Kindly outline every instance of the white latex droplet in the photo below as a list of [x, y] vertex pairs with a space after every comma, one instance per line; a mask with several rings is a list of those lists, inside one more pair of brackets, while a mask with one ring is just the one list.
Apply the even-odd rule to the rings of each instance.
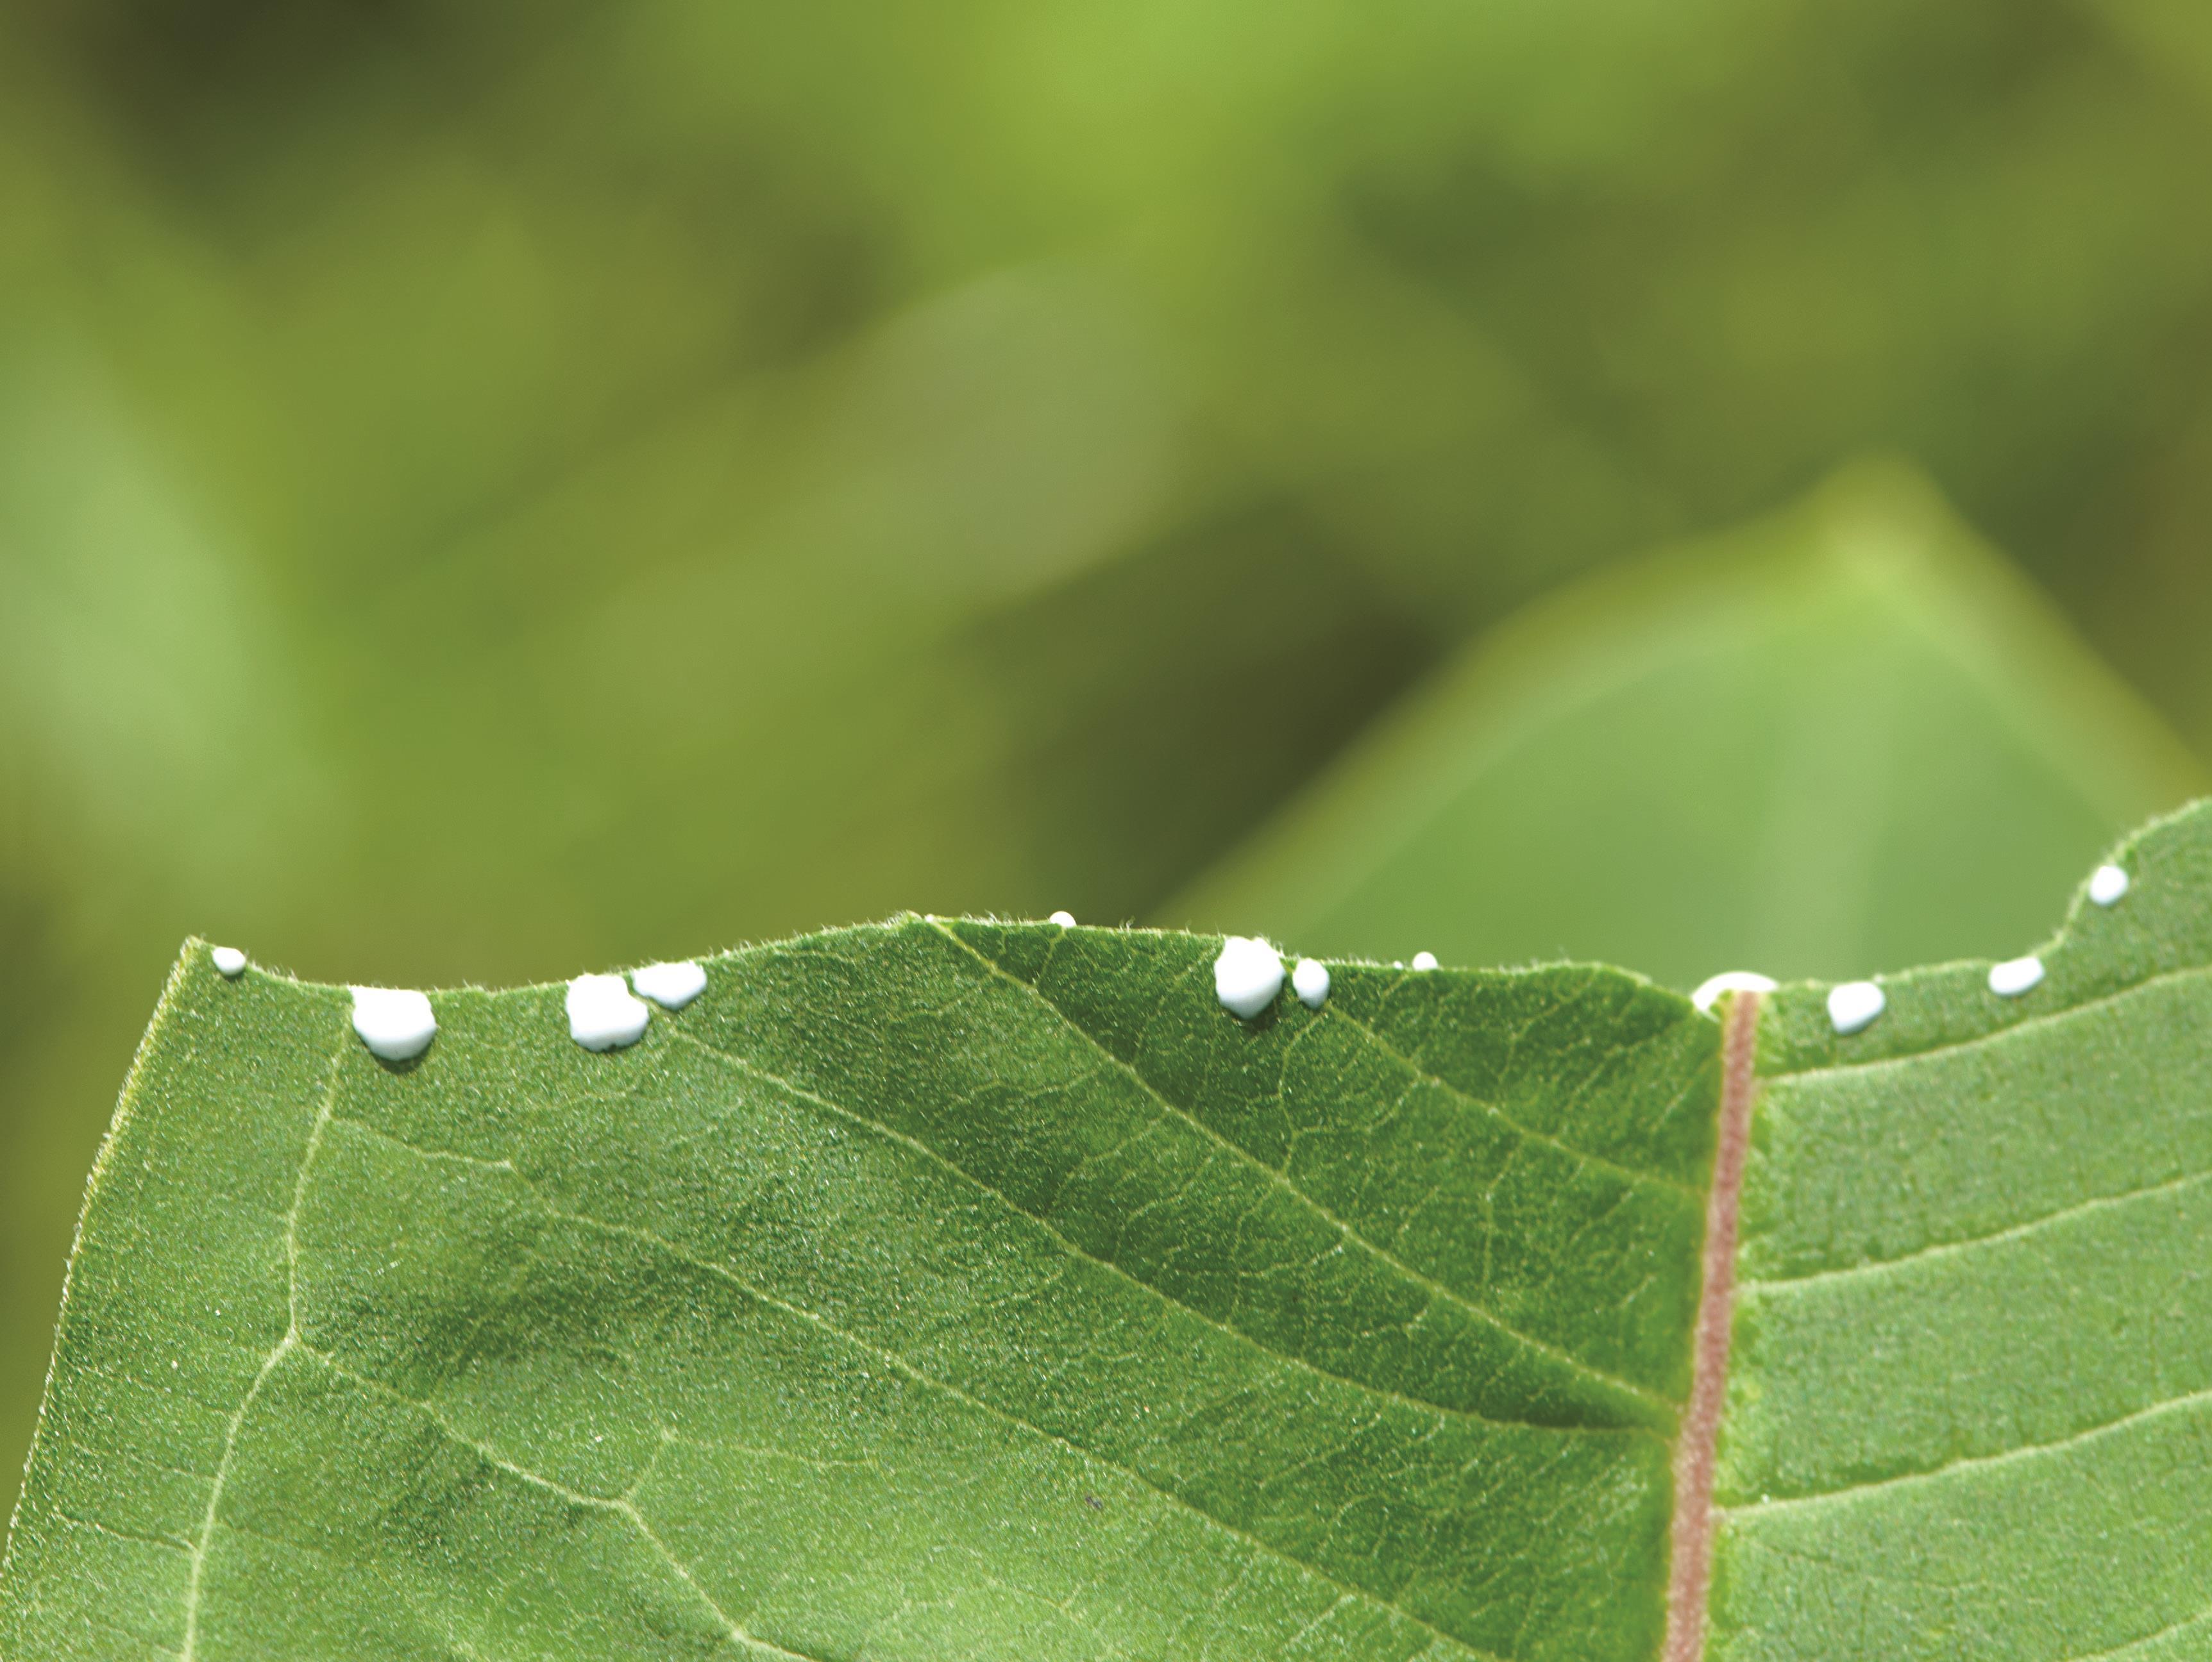
[[1846, 1036], [1858, 1032], [1871, 1024], [1886, 1009], [1886, 996], [1881, 987], [1870, 981], [1854, 981], [1832, 987], [1827, 997], [1827, 1008], [1835, 1033]]
[[631, 972], [630, 980], [637, 992], [671, 1010], [680, 1010], [696, 998], [705, 989], [708, 978], [702, 966], [693, 961], [656, 963]]
[[1310, 1009], [1319, 1009], [1327, 998], [1331, 985], [1331, 974], [1324, 964], [1310, 958], [1304, 958], [1297, 962], [1292, 974], [1291, 982], [1296, 996]]
[[386, 1061], [404, 1061], [420, 1055], [427, 1049], [436, 1030], [436, 1019], [426, 995], [418, 991], [356, 986], [351, 989], [353, 999], [352, 1026], [372, 1053]]
[[1217, 994], [1223, 1006], [1239, 1016], [1249, 1020], [1259, 1015], [1272, 1004], [1282, 987], [1285, 974], [1279, 952], [1263, 939], [1228, 937], [1214, 965]]
[[2020, 996], [2040, 983], [2045, 978], [2045, 967], [2039, 957], [2027, 956], [1994, 964], [1989, 972], [1988, 983], [1990, 991], [1998, 996], [2008, 998]]
[[586, 974], [576, 977], [568, 986], [566, 1005], [572, 1038], [587, 1051], [602, 1052], [635, 1042], [645, 1031], [650, 1015], [649, 1006], [632, 995], [620, 975]]
[[1051, 913], [1048, 921], [1062, 928], [1075, 927], [1076, 920], [1072, 913], [1064, 910]]
[[1438, 960], [1433, 953], [1425, 950], [1415, 953], [1410, 967], [1418, 973], [1431, 970], [1438, 967]]
[[2088, 897], [2100, 907], [2111, 907], [2127, 893], [2130, 884], [2130, 873], [2117, 865], [2103, 864], [2094, 872], [2088, 885]]
[[234, 979], [242, 974], [247, 964], [246, 955], [240, 949], [226, 946], [216, 946], [211, 949], [210, 956], [215, 967], [225, 977]]
[[1773, 979], [1756, 972], [1730, 971], [1716, 974], [1699, 985], [1692, 995], [1694, 1007], [1700, 1011], [1710, 1011], [1724, 993], [1747, 992], [1764, 994], [1774, 992], [1778, 985]]

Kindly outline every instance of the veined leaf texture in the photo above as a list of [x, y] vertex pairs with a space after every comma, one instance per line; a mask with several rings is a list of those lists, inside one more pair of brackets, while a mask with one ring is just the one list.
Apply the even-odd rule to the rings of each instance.
[[[2212, 1649], [2212, 810], [2157, 823], [2113, 854], [2131, 881], [2115, 905], [2080, 898], [2027, 992], [1993, 992], [1984, 962], [1887, 977], [1883, 1015], [1840, 1037], [1811, 983], [1707, 1013], [1627, 972], [1577, 965], [1482, 972], [1337, 962], [1318, 1010], [1285, 992], [1249, 1022], [1216, 1001], [1211, 936], [914, 918], [737, 951], [707, 962], [705, 992], [605, 1052], [572, 1040], [559, 986], [433, 994], [437, 1035], [417, 1059], [382, 1061], [354, 1033], [349, 993], [185, 952], [143, 1046], [88, 1192], [40, 1435], [0, 1581], [0, 1654], [45, 1659], [1654, 1659], [1668, 1648], [1670, 1576], [1685, 1540], [1711, 1552], [1708, 1618], [1686, 1622], [1675, 1582], [1674, 1651], [1735, 1662], [1871, 1658], [2165, 1662]], [[1720, 1404], [1708, 1516], [1676, 1495], [1700, 1372]], [[1730, 1079], [1747, 1114], [1740, 1198], [1711, 1191]], [[1709, 1218], [1735, 1228], [1732, 1304], [1710, 1303]], [[1702, 1299], [1727, 1350], [1696, 1343]]]

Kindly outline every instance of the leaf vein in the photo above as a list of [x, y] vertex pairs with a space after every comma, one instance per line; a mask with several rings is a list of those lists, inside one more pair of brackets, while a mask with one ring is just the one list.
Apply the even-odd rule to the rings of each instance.
[[2212, 1604], [2207, 1606], [2150, 1633], [2124, 1641], [2117, 1646], [2091, 1653], [2081, 1653], [2065, 1659], [2063, 1662], [2108, 1662], [2212, 1620]]
[[614, 1513], [627, 1520], [727, 1632], [729, 1638], [755, 1652], [793, 1662], [828, 1662], [825, 1659], [795, 1651], [754, 1635], [728, 1615], [696, 1578], [694, 1571], [663, 1541], [630, 1498], [594, 1495], [562, 1483], [503, 1456], [492, 1447], [466, 1435], [428, 1403], [410, 1397], [382, 1381], [346, 1366], [334, 1356], [302, 1341], [297, 1348], [338, 1377], [391, 1398], [421, 1414], [428, 1423], [450, 1441], [471, 1452], [488, 1465], [529, 1485], [540, 1489], [574, 1507]]
[[1382, 1262], [1486, 1324], [1589, 1378], [1672, 1411], [1677, 1405], [1662, 1394], [1589, 1362], [1562, 1348], [1522, 1331], [1443, 1282], [1411, 1266], [1349, 1223], [1279, 1170], [1212, 1128], [1185, 1107], [1172, 1101], [1129, 1063], [1117, 1056], [1034, 985], [1008, 972], [933, 918], [928, 925], [993, 974], [1035, 998], [1071, 1032], [1090, 1045], [1176, 1118], [1239, 1161], [1249, 1163], [1339, 1232], [1346, 1240], [1356, 1242]]
[[2055, 1010], [2045, 1011], [1965, 1038], [1944, 1041], [1912, 1051], [1792, 1070], [1778, 1070], [1763, 1076], [1768, 1081], [1804, 1079], [1902, 1065], [1953, 1052], [1987, 1046], [2123, 1001], [2136, 994], [2168, 983], [2212, 975], [2212, 965], [2190, 965], [2163, 971]]
[[1894, 1258], [1869, 1260], [1799, 1275], [1746, 1279], [1741, 1287], [1768, 1291], [1801, 1288], [1850, 1277], [1893, 1271], [1928, 1259], [2027, 1238], [2083, 1215], [2125, 1205], [2144, 1198], [2174, 1193], [2212, 1179], [2212, 1170], [2199, 1170], [2111, 1195], [2094, 1196], [2027, 1221], [1980, 1235], [1935, 1242]]
[[[1324, 1009], [1321, 1019], [1339, 1021], [1357, 1029], [1376, 1049], [1421, 1079], [1438, 1087], [1457, 1101], [1492, 1119], [1528, 1140], [1545, 1145], [1582, 1165], [1602, 1170], [1636, 1187], [1656, 1186], [1702, 1203], [1702, 1195], [1690, 1186], [1656, 1172], [1637, 1168], [1582, 1148], [1557, 1135], [1535, 1129], [1504, 1113], [1502, 1108], [1470, 1093], [1389, 1042], [1371, 1025], [1340, 1009]], [[1578, 1101], [1595, 1081], [1595, 1072], [1585, 1074], [1569, 1101]]]
[[[1368, 1599], [1408, 1622], [1492, 1662], [1509, 1662], [1470, 1645], [1380, 1592], [1354, 1585], [1210, 1512], [1133, 1467], [925, 1371], [902, 1354], [848, 1331], [820, 1313], [760, 1288], [728, 1267], [697, 1255], [645, 1228], [615, 1222], [557, 1204], [527, 1177], [517, 1173], [514, 1180], [532, 1193], [547, 1215], [557, 1220], [633, 1239], [731, 1285], [750, 1298], [866, 1352], [926, 1387], [940, 1392], [1004, 1422], [1055, 1443], [1079, 1457], [1114, 1470], [1203, 1522], [1339, 1591]], [[594, 1505], [616, 1506], [619, 1501], [569, 1492]]]
[[1733, 1517], [1780, 1512], [1839, 1501], [1907, 1484], [1931, 1483], [1958, 1474], [2034, 1459], [2124, 1433], [2141, 1424], [2212, 1404], [2212, 1387], [2163, 1398], [2117, 1417], [2048, 1441], [2021, 1445], [1985, 1454], [1962, 1456], [1935, 1467], [1900, 1473], [1835, 1489], [1738, 1504], [1721, 1508]]
[[1498, 1417], [1477, 1410], [1417, 1397], [1332, 1369], [1271, 1344], [1139, 1277], [1123, 1265], [1084, 1248], [1050, 1222], [921, 1139], [686, 1033], [678, 1035], [711, 1057], [785, 1093], [925, 1156], [1040, 1229], [1071, 1256], [1103, 1270], [1155, 1300], [1187, 1313], [1227, 1337], [1287, 1365], [1370, 1394], [1404, 1404], [1420, 1412], [1463, 1417], [1494, 1426], [1563, 1433], [1651, 1435], [1643, 1428], [1597, 1425], [1567, 1425]]
[[178, 1662], [195, 1662], [204, 1566], [217, 1520], [220, 1505], [245, 1419], [273, 1371], [299, 1343], [297, 1221], [316, 1155], [334, 1112], [340, 1065], [344, 1054], [343, 1036], [332, 1052], [322, 1096], [303, 1149], [289, 1206], [282, 1222], [285, 1253], [288, 1324], [284, 1333], [264, 1358], [227, 1425], [224, 1441], [198, 1534], [190, 1551], [183, 1606], [184, 1634]]

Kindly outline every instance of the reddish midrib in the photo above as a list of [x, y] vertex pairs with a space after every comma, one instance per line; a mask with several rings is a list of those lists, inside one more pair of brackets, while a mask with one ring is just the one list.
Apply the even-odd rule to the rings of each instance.
[[1708, 1201], [1703, 1263], [1703, 1289], [1697, 1316], [1692, 1393], [1679, 1433], [1674, 1466], [1674, 1502], [1671, 1538], [1671, 1568], [1664, 1662], [1701, 1662], [1705, 1643], [1712, 1541], [1712, 1496], [1716, 1445], [1725, 1397], [1740, 1199], [1755, 1088], [1755, 1040], [1761, 997], [1748, 992], [1735, 993], [1729, 1001], [1723, 1040], [1723, 1069], [1715, 1168]]

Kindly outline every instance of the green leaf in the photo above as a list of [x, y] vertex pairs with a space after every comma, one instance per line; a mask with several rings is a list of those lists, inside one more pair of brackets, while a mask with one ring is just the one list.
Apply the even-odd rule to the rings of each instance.
[[1746, 1180], [1735, 1354], [1722, 1453], [1715, 1656], [1732, 1662], [1812, 1657], [2084, 1659], [2167, 1662], [2212, 1655], [2212, 1283], [2204, 1273], [2212, 1197], [2212, 809], [2199, 807], [2148, 829], [2115, 857], [2133, 883], [2109, 911], [2078, 897], [2061, 937], [2041, 953], [2046, 979], [2015, 1000], [1992, 995], [1983, 964], [1958, 964], [1886, 979], [1889, 1011], [1863, 1034], [1838, 1039], [1815, 988], [1784, 989], [1761, 1022], [1759, 1140]]
[[[2136, 682], [2205, 738], [2203, 358], [2212, 219], [2196, 211], [2212, 125], [2184, 88], [2199, 7], [2176, 0], [2022, 8], [1577, 0], [1562, 6], [1024, 8], [962, 3], [787, 11], [770, 30], [728, 4], [310, 7], [275, 33], [168, 4], [9, 7], [0, 26], [0, 916], [11, 944], [0, 1060], [0, 1458], [27, 1437], [75, 1191], [175, 939], [204, 926], [317, 972], [506, 985], [685, 940], [757, 938], [907, 907], [1142, 915], [1231, 845], [1432, 656], [1512, 604], [1626, 549], [1734, 521], [1875, 439], [1905, 446], [2052, 585]], [[969, 606], [1089, 559], [1073, 590], [1013, 591], [1005, 654], [974, 651]], [[1266, 730], [1188, 716], [1292, 678], [1309, 707]]]
[[707, 993], [624, 1051], [591, 1054], [569, 1040], [560, 988], [438, 995], [439, 1034], [419, 1063], [380, 1064], [349, 1030], [347, 994], [254, 972], [227, 982], [194, 945], [167, 991], [94, 1182], [64, 1317], [52, 1390], [6, 1573], [0, 1652], [16, 1658], [707, 1655], [1641, 1657], [1661, 1623], [1670, 1435], [1684, 1391], [1713, 1090], [1714, 1028], [1676, 998], [1609, 970], [1418, 976], [1346, 966], [1321, 1013], [1290, 1000], [1248, 1027], [1213, 998], [1211, 941], [1188, 937], [908, 919], [714, 960]]
[[[1657, 1659], [1671, 1621], [1697, 1639], [1693, 1545], [1711, 1543], [1714, 1661], [2195, 1657], [2212, 1634], [2212, 1284], [2202, 1273], [2212, 1170], [2212, 806], [2155, 825], [2116, 854], [2132, 885], [2115, 906], [2078, 900], [2033, 988], [2001, 998], [1978, 962], [1893, 976], [1874, 1025], [1839, 1037], [1816, 985], [1727, 1005], [1729, 1026], [1633, 975], [1595, 967], [1420, 973], [1342, 962], [1319, 1010], [1284, 992], [1249, 1023], [1220, 1008], [1211, 937], [909, 918], [713, 959], [703, 995], [605, 1053], [571, 1040], [561, 987], [435, 994], [438, 1034], [417, 1060], [378, 1061], [351, 1031], [348, 993], [252, 970], [227, 980], [195, 943], [172, 978], [92, 1180], [39, 1440], [0, 1580], [0, 1653], [15, 1659], [524, 1657]], [[1715, 1511], [1674, 1483], [1713, 1453]]]
[[2055, 896], [2117, 835], [2204, 788], [2202, 767], [2030, 588], [1959, 523], [1917, 475], [1883, 464], [1844, 473], [1795, 511], [1699, 547], [1660, 555], [1577, 586], [1480, 642], [1249, 844], [1158, 914], [1164, 921], [1268, 932], [1311, 951], [1496, 963], [1578, 956], [1626, 963], [1683, 988], [1732, 967], [1784, 976], [1837, 976], [2009, 948], [2040, 929]]

